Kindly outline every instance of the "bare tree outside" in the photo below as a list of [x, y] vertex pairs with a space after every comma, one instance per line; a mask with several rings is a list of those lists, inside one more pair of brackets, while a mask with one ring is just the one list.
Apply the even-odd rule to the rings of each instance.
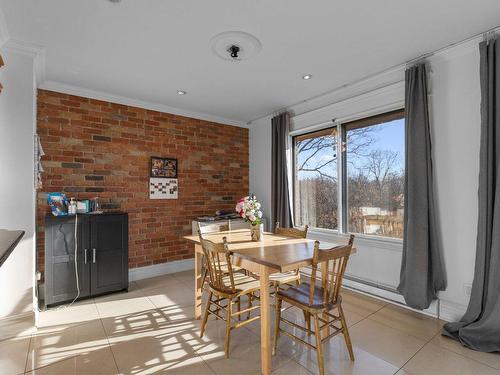
[[[404, 137], [404, 120], [392, 121], [392, 122], [346, 130], [345, 156], [347, 165], [347, 200], [348, 228], [350, 232], [398, 238], [402, 237], [402, 227], [404, 204]], [[296, 168], [295, 195], [295, 219], [297, 224], [330, 229], [338, 229], [338, 177], [337, 173], [338, 147], [336, 130], [332, 130], [328, 133], [322, 132], [317, 135], [297, 139], [295, 145], [295, 164]]]

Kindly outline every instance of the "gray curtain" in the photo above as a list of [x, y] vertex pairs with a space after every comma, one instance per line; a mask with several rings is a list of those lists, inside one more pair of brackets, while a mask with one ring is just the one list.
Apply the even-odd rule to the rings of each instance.
[[478, 197], [479, 201], [475, 269], [471, 298], [466, 313], [459, 322], [449, 323], [444, 326], [443, 334], [456, 338], [464, 345], [473, 349], [488, 352], [500, 351], [500, 174], [498, 169], [500, 165], [500, 129], [496, 129], [500, 122], [500, 74], [496, 74], [500, 67], [500, 48], [496, 48], [496, 40], [480, 43], [481, 120], [480, 166]]
[[436, 225], [436, 213], [433, 189], [433, 178], [431, 154], [431, 142], [427, 95], [427, 77], [425, 64], [421, 63], [406, 70], [405, 75], [405, 96], [406, 154], [405, 161], [406, 167], [403, 254], [401, 268], [399, 289], [409, 306], [418, 309], [427, 309], [432, 301], [437, 298], [437, 291], [446, 289], [446, 280]]
[[287, 171], [287, 153], [290, 117], [289, 113], [286, 112], [272, 118], [272, 188], [271, 197], [272, 203], [271, 220], [272, 218], [271, 226], [273, 229], [276, 222], [280, 222], [281, 227], [287, 228], [292, 226], [292, 220], [290, 203], [289, 198], [289, 191]]

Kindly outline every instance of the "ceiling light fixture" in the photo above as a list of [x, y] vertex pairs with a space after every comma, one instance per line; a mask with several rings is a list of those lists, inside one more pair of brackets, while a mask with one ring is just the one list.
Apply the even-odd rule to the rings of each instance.
[[252, 58], [260, 52], [262, 48], [260, 41], [254, 36], [245, 32], [237, 31], [228, 31], [215, 35], [210, 41], [210, 47], [215, 55], [220, 58], [227, 61], [238, 62]]
[[179, 95], [186, 95], [187, 93], [187, 92], [182, 90], [178, 90], [177, 93]]
[[307, 80], [311, 79], [312, 77], [312, 75], [311, 74], [307, 74], [303, 76], [302, 79]]

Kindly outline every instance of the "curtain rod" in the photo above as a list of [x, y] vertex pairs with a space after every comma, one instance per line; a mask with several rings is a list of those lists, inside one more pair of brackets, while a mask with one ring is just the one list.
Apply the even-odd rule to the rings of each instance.
[[365, 76], [361, 78], [339, 86], [333, 89], [289, 105], [280, 109], [254, 119], [247, 122], [247, 125], [251, 125], [252, 123], [265, 117], [277, 115], [289, 110], [297, 105], [306, 103], [354, 85], [377, 76], [402, 67], [406, 67], [417, 62], [421, 61], [459, 45], [464, 44], [482, 36], [484, 40], [488, 41], [500, 28], [500, 25], [487, 30], [456, 42], [449, 44], [434, 51], [426, 53], [405, 62], [390, 67], [375, 73]]

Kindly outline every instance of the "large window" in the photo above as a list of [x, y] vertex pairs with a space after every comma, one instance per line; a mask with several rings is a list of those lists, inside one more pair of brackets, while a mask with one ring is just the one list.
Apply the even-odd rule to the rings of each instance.
[[404, 190], [404, 115], [402, 110], [384, 114], [340, 125], [324, 130], [294, 137], [294, 167], [295, 171], [294, 188], [295, 225], [307, 225], [314, 227], [375, 236], [402, 238], [403, 232]]

